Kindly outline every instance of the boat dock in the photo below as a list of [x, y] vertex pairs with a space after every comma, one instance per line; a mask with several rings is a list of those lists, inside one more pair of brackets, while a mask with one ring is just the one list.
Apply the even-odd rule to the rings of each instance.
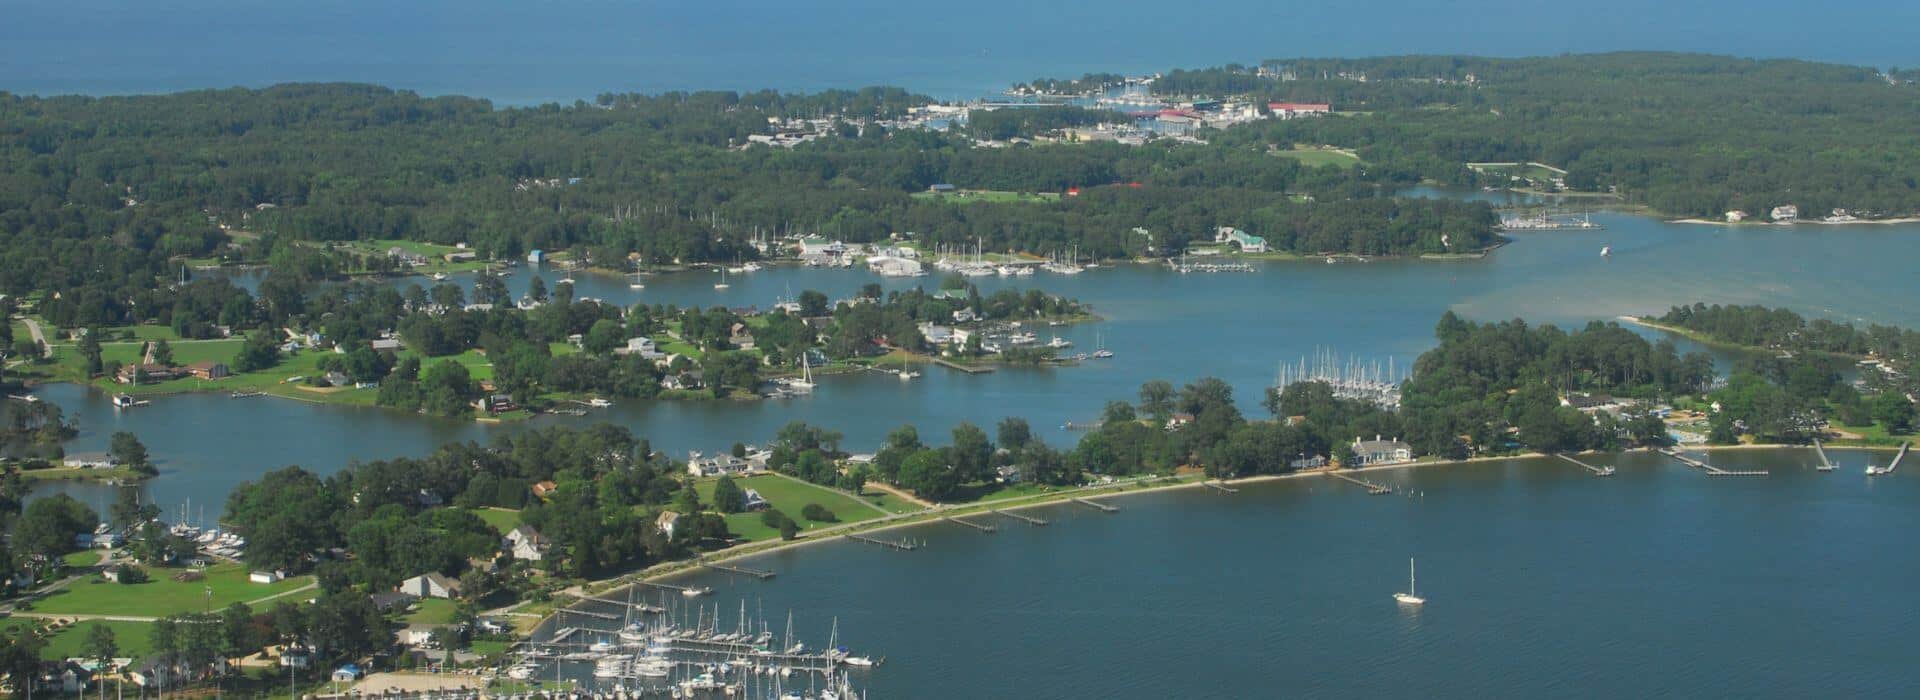
[[972, 366], [964, 365], [935, 357], [929, 357], [929, 363], [970, 374], [981, 374], [994, 372], [994, 368], [989, 366]]
[[616, 615], [594, 611], [581, 609], [570, 607], [559, 608], [558, 612], [611, 621], [619, 621], [623, 619]]
[[1228, 494], [1236, 494], [1240, 491], [1235, 488], [1226, 486], [1221, 482], [1210, 480], [1200, 482], [1203, 486]]
[[1044, 526], [1050, 524], [1047, 520], [1031, 516], [1000, 510], [991, 510], [990, 512], [1009, 518], [1021, 521], [1033, 526]]
[[849, 533], [844, 537], [857, 541], [878, 545], [899, 551], [913, 551], [921, 545], [906, 541], [891, 541], [874, 538], [863, 535]]
[[768, 570], [763, 570], [742, 566], [703, 561], [699, 562], [703, 568], [748, 576], [763, 580], [770, 579], [775, 576], [775, 572]]
[[1098, 421], [1083, 423], [1079, 423], [1072, 421], [1068, 421], [1062, 424], [1062, 430], [1071, 431], [1091, 431], [1100, 429], [1104, 425], [1104, 421]]
[[1599, 467], [1569, 456], [1562, 454], [1556, 454], [1557, 457], [1580, 466], [1591, 472], [1596, 476], [1610, 476], [1615, 473], [1615, 469], [1611, 466], [1605, 467]]
[[1710, 476], [1768, 476], [1770, 472], [1763, 470], [1728, 470], [1717, 468], [1700, 460], [1691, 458], [1674, 449], [1664, 449], [1660, 452], [1690, 467], [1703, 470]]
[[1334, 478], [1360, 486], [1366, 489], [1370, 495], [1383, 495], [1391, 492], [1392, 489], [1383, 485], [1361, 479], [1334, 471], [1325, 472]]
[[1886, 475], [1894, 473], [1910, 449], [1911, 442], [1903, 442], [1893, 461], [1887, 467], [1868, 467], [1867, 474], [1871, 476]]
[[1825, 472], [1834, 471], [1838, 468], [1830, 460], [1820, 440], [1816, 438], [1812, 441], [1821, 464], [1816, 467], [1817, 471]]
[[1098, 510], [1104, 513], [1115, 513], [1119, 511], [1118, 507], [1113, 506], [1077, 497], [1075, 497], [1070, 500]]
[[943, 520], [968, 527], [990, 535], [998, 530], [995, 526], [964, 520], [950, 516], [943, 516]]

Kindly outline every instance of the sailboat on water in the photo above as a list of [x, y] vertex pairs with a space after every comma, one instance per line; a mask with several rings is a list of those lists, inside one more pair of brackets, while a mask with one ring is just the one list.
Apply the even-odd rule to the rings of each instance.
[[1410, 605], [1422, 605], [1427, 601], [1416, 594], [1414, 564], [1414, 560], [1410, 556], [1409, 563], [1409, 589], [1405, 592], [1398, 592], [1394, 594], [1394, 599], [1401, 604]]
[[728, 289], [730, 285], [726, 282], [726, 272], [725, 268], [721, 268], [721, 281], [714, 285], [714, 289], [719, 290], [723, 290]]
[[790, 380], [788, 384], [792, 388], [804, 390], [809, 390], [813, 389], [815, 385], [811, 374], [810, 365], [810, 352], [802, 350], [802, 378]]

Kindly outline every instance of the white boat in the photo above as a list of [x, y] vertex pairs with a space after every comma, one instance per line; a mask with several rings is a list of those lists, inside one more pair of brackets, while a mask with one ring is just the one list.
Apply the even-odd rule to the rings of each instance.
[[436, 281], [445, 281], [449, 279], [449, 277], [446, 273], [442, 272], [436, 272], [430, 277]]
[[762, 266], [754, 262], [748, 262], [741, 268], [746, 272], [756, 272], [764, 269]]
[[129, 408], [149, 405], [150, 401], [146, 400], [137, 399], [125, 393], [119, 393], [114, 396], [111, 401], [113, 406], [118, 409], [123, 408]]
[[1611, 257], [1611, 246], [1603, 246], [1599, 254], [1603, 257]]
[[613, 404], [610, 400], [602, 398], [593, 398], [588, 401], [588, 403], [591, 407], [598, 408], [605, 408], [609, 407]]
[[1054, 335], [1047, 344], [1047, 347], [1058, 349], [1062, 349], [1072, 347], [1073, 343], [1070, 341]]
[[717, 290], [723, 290], [728, 289], [730, 285], [726, 281], [726, 273], [723, 268], [721, 281], [715, 284], [713, 288]]
[[1409, 590], [1405, 592], [1394, 593], [1394, 598], [1397, 602], [1407, 605], [1423, 605], [1426, 601], [1424, 598], [1417, 596], [1415, 588], [1414, 567], [1414, 560], [1410, 557], [1409, 564]]
[[871, 658], [863, 656], [849, 656], [842, 659], [843, 663], [849, 666], [868, 668], [872, 667], [877, 664]]
[[531, 663], [522, 663], [509, 668], [507, 674], [509, 678], [517, 680], [526, 680], [531, 678], [538, 671], [538, 666]]
[[686, 588], [681, 590], [681, 594], [685, 597], [698, 597], [712, 593], [711, 587], [695, 587], [693, 588]]
[[798, 389], [806, 390], [810, 390], [815, 387], [810, 369], [810, 357], [809, 353], [802, 351], [802, 357], [803, 361], [802, 366], [803, 373], [801, 378], [787, 381], [788, 386]]
[[1031, 332], [1023, 332], [1014, 334], [1009, 337], [1009, 342], [1016, 345], [1027, 344], [1033, 344], [1038, 342], [1037, 335]]
[[1114, 357], [1114, 352], [1107, 350], [1101, 349], [1095, 351], [1092, 355], [1093, 358], [1100, 359], [1109, 359]]

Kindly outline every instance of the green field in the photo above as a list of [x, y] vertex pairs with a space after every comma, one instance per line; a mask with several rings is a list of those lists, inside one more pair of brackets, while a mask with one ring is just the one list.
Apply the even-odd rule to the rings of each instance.
[[95, 566], [99, 563], [105, 554], [105, 550], [87, 549], [68, 553], [62, 558], [66, 566], [82, 568]]
[[235, 602], [245, 602], [300, 588], [312, 582], [309, 576], [296, 577], [271, 584], [259, 584], [248, 581], [248, 570], [240, 564], [223, 564], [206, 569], [204, 580], [187, 582], [175, 581], [172, 577], [179, 569], [148, 568], [149, 582], [127, 585], [109, 582], [98, 576], [89, 576], [34, 603], [36, 612], [148, 617], [159, 617], [184, 612], [201, 611], [210, 607], [216, 610]]
[[83, 656], [82, 650], [89, 630], [96, 626], [105, 626], [113, 631], [119, 656], [138, 659], [148, 655], [152, 648], [150, 639], [152, 623], [113, 621], [83, 621], [62, 630], [51, 637], [42, 653], [42, 658], [52, 660]]
[[[803, 531], [877, 518], [886, 513], [842, 492], [777, 475], [764, 474], [735, 480], [741, 487], [754, 489], [776, 509], [794, 519]], [[778, 538], [778, 532], [762, 523], [758, 512], [730, 514], [726, 517], [729, 529], [736, 535], [755, 541]], [[803, 507], [812, 503], [818, 503], [833, 512], [840, 523], [822, 523], [807, 520], [800, 514]], [[703, 501], [710, 503], [716, 480], [702, 480], [695, 486]]]
[[428, 598], [424, 598], [414, 602], [412, 611], [404, 617], [407, 623], [432, 624], [448, 624], [452, 622], [456, 611], [456, 604], [451, 600]]
[[471, 511], [482, 520], [504, 535], [519, 525], [521, 521], [520, 511], [502, 508], [481, 508]]
[[1292, 149], [1274, 151], [1274, 155], [1294, 159], [1309, 167], [1331, 165], [1343, 168], [1351, 168], [1363, 162], [1350, 151], [1328, 148], [1297, 147]]

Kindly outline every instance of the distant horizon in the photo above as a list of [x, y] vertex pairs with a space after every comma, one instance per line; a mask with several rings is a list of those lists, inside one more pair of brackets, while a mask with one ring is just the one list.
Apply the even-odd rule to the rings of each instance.
[[1877, 68], [1920, 65], [1920, 50], [1896, 33], [1852, 28], [1920, 25], [1920, 4], [1882, 0], [1810, 8], [1787, 0], [1682, 4], [1628, 0], [1597, 8], [1511, 1], [1443, 3], [1384, 0], [1294, 2], [1285, 8], [1251, 0], [1204, 0], [1175, 7], [1139, 0], [1117, 0], [1096, 9], [988, 1], [964, 8], [858, 0], [825, 7], [758, 0], [715, 0], [693, 6], [577, 2], [536, 5], [488, 0], [431, 0], [394, 6], [369, 0], [282, 6], [226, 0], [188, 0], [165, 7], [119, 0], [77, 0], [56, 5], [0, 0], [0, 91], [39, 96], [152, 94], [304, 82], [366, 82], [428, 95], [465, 95], [508, 107], [589, 99], [601, 93], [712, 90], [805, 92], [879, 85], [900, 86], [944, 101], [978, 96], [1038, 77], [1074, 77], [1091, 71], [1131, 74], [1261, 60], [1252, 56], [1472, 55], [1504, 58], [1627, 51], [1676, 51], [1760, 59], [1788, 58]]

